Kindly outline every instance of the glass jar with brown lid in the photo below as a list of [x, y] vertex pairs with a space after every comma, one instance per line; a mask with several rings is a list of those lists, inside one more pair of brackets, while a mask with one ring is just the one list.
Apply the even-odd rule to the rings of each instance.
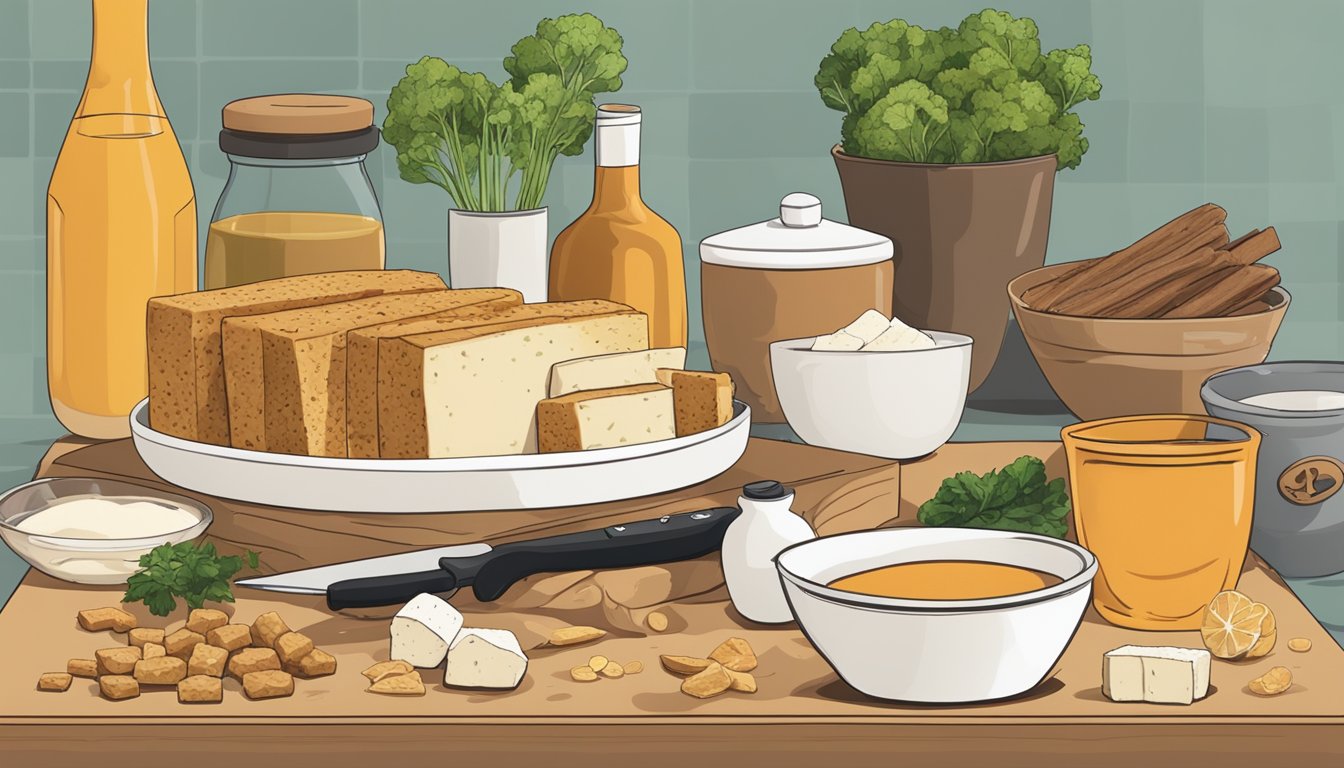
[[379, 132], [373, 124], [373, 104], [361, 98], [307, 94], [282, 94], [236, 100], [224, 106], [219, 144], [230, 160], [230, 175], [212, 216], [206, 245], [205, 288], [211, 289], [288, 276], [332, 271], [382, 269], [386, 260], [381, 212], [364, 164], [365, 155], [378, 146]]

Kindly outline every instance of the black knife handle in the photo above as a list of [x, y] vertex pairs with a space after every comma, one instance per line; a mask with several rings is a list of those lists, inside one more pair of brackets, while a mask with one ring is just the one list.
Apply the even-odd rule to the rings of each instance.
[[364, 608], [405, 603], [421, 593], [445, 593], [454, 591], [458, 585], [456, 576], [447, 570], [438, 569], [430, 571], [353, 579], [333, 583], [327, 588], [326, 601], [329, 609]]
[[[703, 556], [720, 548], [726, 528], [741, 513], [736, 507], [722, 507], [684, 513], [596, 530], [500, 545], [485, 557], [474, 577], [473, 590], [478, 601], [488, 602], [499, 598], [517, 581], [535, 574], [579, 570], [616, 568], [665, 563]], [[454, 566], [453, 559], [445, 557], [441, 564], [446, 570]]]

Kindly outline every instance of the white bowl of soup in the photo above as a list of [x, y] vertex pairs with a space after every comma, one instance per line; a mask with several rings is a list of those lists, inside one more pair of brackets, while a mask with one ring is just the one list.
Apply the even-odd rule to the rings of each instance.
[[1077, 629], [1089, 603], [1097, 562], [1092, 554], [1075, 543], [1032, 534], [1003, 531], [945, 528], [892, 528], [824, 537], [788, 547], [775, 560], [793, 614], [811, 643], [845, 682], [867, 696], [896, 701], [949, 704], [1003, 699], [1025, 694], [1047, 679]]

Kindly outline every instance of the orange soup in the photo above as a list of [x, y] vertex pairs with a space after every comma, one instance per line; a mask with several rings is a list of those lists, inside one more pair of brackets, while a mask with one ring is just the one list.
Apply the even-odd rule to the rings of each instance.
[[1022, 567], [987, 562], [946, 560], [903, 563], [869, 570], [831, 581], [828, 586], [835, 589], [874, 596], [920, 600], [969, 600], [1018, 595], [1058, 584], [1063, 580], [1054, 575]]

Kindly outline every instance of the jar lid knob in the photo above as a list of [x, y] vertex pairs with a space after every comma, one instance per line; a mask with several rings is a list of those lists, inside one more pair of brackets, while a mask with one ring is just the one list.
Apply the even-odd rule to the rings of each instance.
[[802, 228], [818, 226], [822, 220], [822, 214], [821, 201], [816, 196], [801, 192], [787, 194], [782, 200], [780, 206], [780, 220], [785, 226]]

